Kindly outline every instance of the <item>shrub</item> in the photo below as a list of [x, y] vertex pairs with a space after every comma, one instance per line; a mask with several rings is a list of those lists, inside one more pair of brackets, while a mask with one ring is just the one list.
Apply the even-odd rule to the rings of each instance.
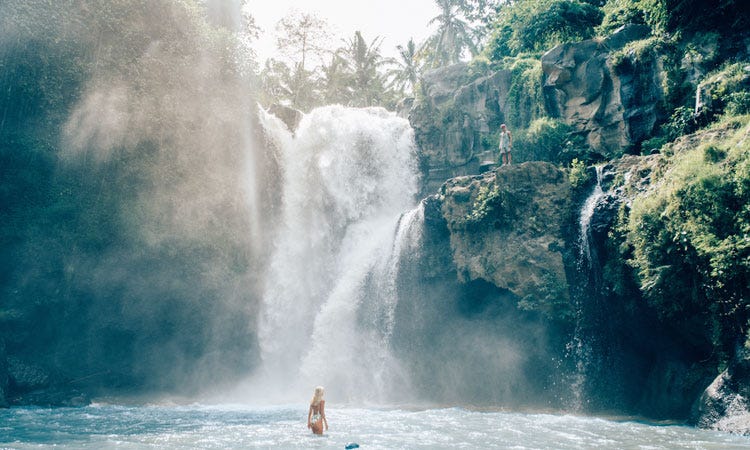
[[575, 158], [583, 159], [587, 149], [579, 136], [574, 134], [573, 128], [559, 120], [545, 117], [533, 121], [527, 130], [520, 131], [514, 139], [514, 157], [519, 161], [525, 161], [542, 160], [557, 163], [568, 164]]
[[571, 161], [569, 176], [569, 180], [573, 188], [577, 189], [583, 187], [589, 182], [591, 178], [590, 174], [587, 170], [587, 167], [585, 163], [576, 158]]
[[626, 24], [645, 24], [646, 22], [643, 9], [636, 0], [610, 0], [602, 7], [603, 15], [603, 19], [601, 24], [597, 29], [597, 33], [601, 35], [608, 35], [620, 27]]
[[514, 205], [518, 202], [513, 197], [511, 193], [497, 185], [486, 185], [481, 187], [472, 205], [471, 209], [464, 219], [465, 225], [470, 228], [475, 227], [491, 218], [496, 228], [507, 227], [512, 223], [516, 216], [516, 211]]
[[544, 102], [542, 91], [542, 69], [540, 59], [522, 58], [513, 58], [511, 66], [511, 82], [508, 93], [507, 102], [506, 123], [513, 127], [528, 127], [532, 121], [544, 115], [543, 106]]
[[738, 62], [733, 64], [727, 64], [708, 74], [699, 85], [701, 107], [699, 112], [708, 119], [712, 119], [723, 112], [734, 114], [743, 114], [750, 111], [750, 71], [747, 63]]
[[663, 127], [667, 140], [671, 141], [683, 135], [691, 133], [697, 130], [698, 126], [696, 120], [693, 109], [685, 106], [682, 106], [675, 109], [668, 123]]
[[734, 92], [728, 95], [727, 104], [725, 110], [726, 113], [732, 115], [739, 115], [750, 114], [750, 91], [743, 91], [739, 92]]

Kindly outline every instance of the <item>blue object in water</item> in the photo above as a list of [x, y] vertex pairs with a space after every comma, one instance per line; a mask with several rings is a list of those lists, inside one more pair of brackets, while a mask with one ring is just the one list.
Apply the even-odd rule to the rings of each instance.
[[359, 444], [355, 443], [348, 443], [347, 445], [346, 443], [345, 449], [349, 450], [358, 448], [360, 447]]

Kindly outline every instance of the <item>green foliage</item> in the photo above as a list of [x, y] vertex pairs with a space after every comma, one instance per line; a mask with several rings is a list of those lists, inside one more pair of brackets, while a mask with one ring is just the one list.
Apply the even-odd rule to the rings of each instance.
[[401, 95], [413, 95], [417, 86], [422, 69], [419, 59], [416, 45], [413, 39], [410, 39], [405, 46], [397, 45], [398, 57], [393, 62], [394, 67], [388, 71], [391, 86], [395, 87]]
[[474, 200], [470, 211], [464, 219], [465, 226], [469, 227], [476, 226], [488, 220], [492, 220], [496, 227], [501, 227], [508, 226], [512, 221], [515, 216], [513, 204], [513, 200], [507, 190], [501, 189], [499, 185], [483, 185]]
[[725, 112], [730, 115], [741, 115], [750, 114], [750, 90], [747, 91], [733, 92], [728, 96]]
[[604, 13], [604, 18], [599, 29], [599, 33], [606, 34], [627, 23], [644, 23], [650, 26], [656, 35], [672, 34], [677, 32], [718, 31], [730, 34], [741, 32], [747, 28], [750, 11], [750, 5], [742, 0], [608, 0], [602, 9]]
[[353, 37], [345, 42], [345, 46], [338, 50], [347, 69], [346, 82], [347, 89], [350, 93], [348, 105], [362, 107], [378, 105], [385, 91], [385, 77], [383, 72], [378, 70], [388, 62], [380, 53], [380, 48], [383, 38], [377, 37], [368, 43], [360, 32], [356, 31]]
[[601, 35], [606, 35], [610, 34], [618, 28], [627, 24], [645, 24], [646, 22], [643, 8], [637, 0], [608, 0], [602, 8], [603, 14], [603, 19], [601, 24], [597, 29], [597, 33]]
[[641, 0], [637, 3], [644, 9], [647, 23], [658, 33], [672, 33], [680, 31], [700, 31], [715, 30], [727, 33], [743, 32], [750, 23], [750, 6], [745, 0], [682, 0], [678, 1], [666, 0]]
[[750, 187], [750, 146], [745, 137], [748, 129], [746, 124], [729, 139], [676, 153], [671, 168], [656, 182], [659, 187], [633, 201], [628, 223], [626, 245], [633, 250], [628, 262], [636, 269], [637, 281], [645, 297], [663, 318], [706, 316], [706, 326], [714, 329], [709, 333], [716, 346], [727, 345], [744, 332], [750, 301]]
[[[416, 85], [421, 68], [417, 61], [415, 44], [411, 41], [406, 48], [399, 47], [401, 59], [397, 61], [383, 56], [381, 52], [382, 37], [378, 37], [368, 42], [360, 32], [356, 31], [351, 38], [342, 40], [342, 45], [333, 51], [325, 51], [316, 47], [307, 50], [308, 61], [302, 60], [295, 62], [287, 60], [268, 59], [260, 75], [263, 91], [262, 104], [278, 103], [306, 111], [327, 104], [340, 104], [357, 107], [376, 106], [394, 107], [402, 94], [410, 93]], [[319, 54], [321, 63], [313, 68], [308, 57]], [[322, 53], [328, 54], [327, 59], [323, 59]], [[294, 54], [305, 54], [298, 51]]]
[[574, 189], [578, 189], [583, 187], [588, 184], [591, 180], [591, 175], [587, 168], [586, 164], [575, 157], [571, 162], [570, 166], [569, 179], [571, 185]]
[[610, 63], [618, 74], [632, 74], [639, 75], [640, 67], [642, 65], [650, 64], [657, 56], [660, 52], [663, 46], [662, 41], [654, 37], [631, 42], [626, 45], [621, 50], [614, 52], [610, 55]]
[[691, 133], [697, 130], [698, 126], [695, 117], [693, 108], [682, 106], [675, 109], [672, 114], [669, 121], [663, 126], [664, 133], [666, 138], [671, 141], [683, 135]]
[[511, 73], [511, 82], [508, 93], [507, 102], [506, 123], [515, 128], [527, 127], [536, 119], [544, 115], [543, 107], [542, 80], [543, 75], [540, 61], [536, 59], [519, 57], [508, 60]]
[[545, 117], [533, 121], [527, 130], [522, 130], [514, 135], [514, 160], [521, 161], [535, 161], [540, 160], [568, 165], [574, 158], [582, 158], [586, 150], [585, 146], [580, 136], [576, 135], [572, 127], [559, 120]]
[[641, 144], [641, 154], [647, 155], [650, 154], [657, 153], [670, 141], [667, 137], [662, 134], [658, 135], [643, 141]]
[[600, 9], [590, 4], [576, 0], [519, 0], [501, 9], [485, 51], [490, 60], [497, 61], [506, 56], [514, 56], [524, 52], [540, 52], [564, 42], [586, 39], [594, 36], [594, 28], [601, 23], [602, 13]]
[[723, 65], [706, 76], [699, 85], [701, 106], [699, 112], [710, 120], [719, 115], [725, 111], [730, 114], [743, 114], [747, 112], [750, 105], [750, 62], [736, 62]]

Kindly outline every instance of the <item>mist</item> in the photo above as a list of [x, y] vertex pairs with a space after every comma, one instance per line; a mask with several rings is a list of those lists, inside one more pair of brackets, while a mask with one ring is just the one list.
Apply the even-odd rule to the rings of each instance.
[[[9, 352], [23, 354], [19, 363], [53, 372], [52, 384], [81, 379], [108, 392], [154, 389], [186, 393], [221, 385], [252, 369], [258, 362], [253, 318], [258, 306], [258, 278], [263, 227], [260, 215], [262, 173], [255, 128], [256, 106], [240, 38], [234, 32], [241, 19], [234, 11], [170, 1], [60, 2], [9, 1], [0, 7], [4, 85], [8, 86], [3, 113], [3, 155], [11, 174], [28, 185], [26, 190], [4, 198], [5, 213], [15, 218], [3, 260], [13, 265], [3, 278], [3, 309], [6, 313], [6, 339]], [[40, 92], [23, 92], [35, 83], [46, 83]], [[30, 326], [38, 327], [36, 333], [23, 332]]]
[[335, 105], [311, 110], [294, 131], [257, 105], [254, 53], [247, 47], [240, 2], [190, 2], [130, 0], [55, 3], [13, 0], [1, 6], [0, 60], [3, 64], [2, 153], [10, 188], [1, 194], [5, 223], [1, 310], [7, 353], [15, 365], [49, 375], [43, 386], [14, 386], [20, 392], [48, 386], [100, 395], [177, 395], [190, 398], [231, 392], [231, 401], [278, 403], [305, 400], [313, 386], [325, 384], [333, 401], [374, 404], [436, 403], [546, 406], [564, 403], [555, 389], [556, 353], [547, 325], [537, 314], [518, 311], [516, 297], [488, 283], [458, 280], [447, 235], [430, 223], [425, 204], [416, 197], [420, 179], [417, 149], [409, 122], [381, 108], [351, 108]]

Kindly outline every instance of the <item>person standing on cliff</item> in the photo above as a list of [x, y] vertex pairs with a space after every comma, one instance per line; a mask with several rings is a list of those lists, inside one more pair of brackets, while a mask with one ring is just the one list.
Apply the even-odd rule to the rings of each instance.
[[510, 132], [507, 128], [505, 124], [502, 124], [500, 133], [499, 138], [499, 151], [502, 161], [502, 165], [511, 164], [512, 137]]

